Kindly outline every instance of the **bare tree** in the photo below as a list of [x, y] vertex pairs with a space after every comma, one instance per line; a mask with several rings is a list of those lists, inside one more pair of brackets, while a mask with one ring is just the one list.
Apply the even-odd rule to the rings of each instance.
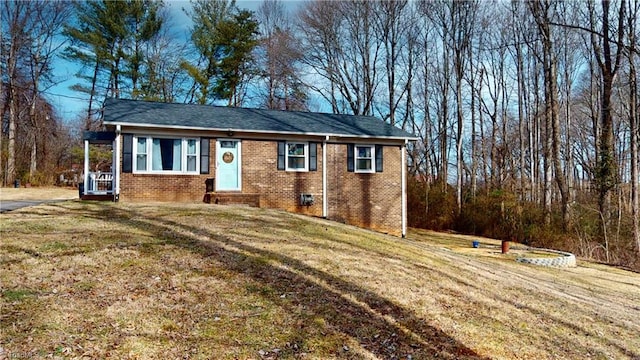
[[[561, 196], [563, 227], [566, 230], [569, 224], [569, 192], [563, 169], [560, 162], [560, 125], [558, 103], [559, 92], [558, 91], [557, 57], [551, 27], [552, 18], [557, 5], [554, 1], [548, 0], [542, 1], [528, 1], [529, 8], [536, 22], [541, 39], [543, 52], [543, 57], [542, 61], [544, 69], [545, 87], [545, 118], [546, 128], [552, 130], [547, 135], [547, 140], [545, 148], [545, 156], [550, 157], [550, 161], [553, 165], [554, 175], [555, 181]], [[547, 178], [549, 173], [549, 167], [545, 172]], [[550, 204], [549, 199], [544, 204]], [[544, 192], [549, 196], [549, 192]]]
[[16, 178], [16, 128], [18, 120], [18, 96], [21, 78], [24, 78], [24, 64], [20, 61], [27, 58], [27, 48], [29, 44], [28, 31], [28, 26], [31, 10], [31, 6], [29, 2], [9, 1], [1, 3], [2, 30], [4, 42], [0, 44], [3, 48], [3, 61], [6, 65], [5, 75], [7, 79], [6, 100], [9, 116], [7, 134], [8, 141], [7, 146], [8, 151], [5, 178], [5, 185], [8, 183], [13, 183]]
[[640, 129], [640, 119], [639, 112], [640, 104], [638, 98], [638, 82], [635, 59], [636, 51], [636, 42], [637, 20], [640, 13], [640, 2], [636, 1], [632, 3], [630, 0], [627, 18], [628, 43], [629, 45], [628, 55], [629, 67], [629, 101], [628, 105], [630, 140], [630, 161], [631, 201], [633, 232], [634, 241], [636, 245], [636, 251], [640, 256], [640, 203], [638, 189], [640, 180], [639, 173], [639, 154], [640, 150], [638, 144]]
[[266, 93], [263, 105], [270, 109], [293, 110], [307, 110], [307, 91], [300, 77], [300, 66], [303, 56], [300, 42], [295, 35], [286, 10], [283, 3], [278, 0], [266, 0], [260, 6], [257, 13], [257, 18], [260, 23], [260, 32], [262, 36], [259, 48], [262, 55], [261, 72], [260, 77], [264, 80], [266, 87]]
[[[384, 103], [386, 110], [382, 112], [383, 118], [388, 120], [392, 125], [396, 125], [397, 119], [403, 98], [408, 95], [413, 78], [413, 69], [410, 63], [413, 59], [413, 54], [409, 52], [413, 42], [410, 32], [413, 28], [414, 19], [410, 11], [411, 9], [407, 0], [398, 1], [377, 1], [374, 13], [376, 21], [376, 30], [383, 45], [385, 66], [386, 90], [386, 99]], [[407, 116], [401, 125], [405, 128]]]
[[[621, 65], [624, 47], [622, 46], [625, 32], [625, 20], [626, 0], [620, 0], [617, 16], [611, 16], [610, 12], [611, 2], [602, 0], [600, 4], [601, 12], [599, 17], [594, 3], [588, 2], [591, 32], [591, 39], [594, 53], [601, 75], [600, 124], [601, 133], [598, 140], [599, 154], [595, 177], [598, 190], [598, 205], [602, 220], [602, 232], [606, 242], [606, 228], [610, 219], [610, 192], [618, 184], [615, 155], [613, 129], [614, 128], [612, 99], [614, 82]], [[617, 20], [617, 26], [610, 23]], [[595, 31], [599, 25], [601, 31]]]
[[[304, 50], [306, 54], [305, 62], [313, 71], [312, 80], [306, 84], [327, 101], [335, 113], [349, 113], [357, 115], [373, 115], [376, 90], [380, 78], [379, 69], [379, 61], [381, 45], [374, 32], [374, 2], [360, 0], [335, 2], [317, 1], [306, 3], [299, 14], [301, 23], [299, 29], [303, 39]], [[318, 77], [324, 79], [326, 83], [318, 84]]]
[[64, 22], [70, 15], [70, 3], [62, 2], [33, 1], [29, 3], [33, 6], [29, 20], [34, 23], [30, 26], [30, 36], [32, 40], [28, 49], [29, 55], [29, 80], [31, 81], [32, 95], [30, 99], [29, 116], [32, 128], [31, 137], [31, 150], [29, 180], [33, 179], [37, 170], [37, 143], [44, 130], [49, 127], [50, 116], [38, 117], [37, 112], [38, 100], [42, 92], [52, 85], [52, 62], [64, 45], [64, 42], [57, 41], [56, 36], [61, 34]]

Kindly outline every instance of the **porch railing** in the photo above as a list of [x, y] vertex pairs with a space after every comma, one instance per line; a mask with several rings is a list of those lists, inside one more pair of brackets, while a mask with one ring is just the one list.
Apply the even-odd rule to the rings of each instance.
[[112, 194], [114, 186], [113, 185], [113, 174], [110, 172], [89, 172], [88, 181], [88, 185], [85, 190], [85, 194]]

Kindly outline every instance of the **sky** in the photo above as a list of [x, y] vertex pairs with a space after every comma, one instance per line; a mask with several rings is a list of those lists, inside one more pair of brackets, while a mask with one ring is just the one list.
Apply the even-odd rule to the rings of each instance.
[[[46, 96], [64, 122], [72, 122], [82, 116], [87, 106], [88, 98], [85, 94], [73, 91], [69, 88], [80, 80], [74, 76], [80, 69], [79, 65], [58, 57], [54, 62], [54, 78], [58, 81], [55, 85], [46, 90]], [[190, 8], [190, 2], [183, 0], [165, 0], [165, 5], [170, 17], [170, 26], [178, 35], [183, 34], [186, 40], [189, 36], [188, 32], [191, 26], [191, 22], [189, 18], [182, 9], [185, 8]], [[246, 9], [256, 11], [261, 4], [261, 0], [236, 0], [237, 7]], [[285, 1], [285, 3], [293, 4], [295, 1]]]

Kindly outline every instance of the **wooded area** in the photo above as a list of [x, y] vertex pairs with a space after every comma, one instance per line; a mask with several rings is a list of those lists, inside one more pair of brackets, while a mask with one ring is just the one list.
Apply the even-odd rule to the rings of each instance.
[[[581, 256], [638, 268], [640, 249], [638, 182], [639, 101], [637, 71], [640, 55], [638, 16], [640, 2], [629, 0], [575, 2], [555, 1], [314, 1], [298, 3], [265, 0], [255, 13], [224, 0], [194, 0], [184, 12], [193, 21], [188, 35], [175, 32], [171, 14], [161, 1], [132, 0], [86, 2], [2, 1], [0, 117], [2, 121], [2, 181], [5, 186], [17, 179], [33, 183], [53, 183], [57, 175], [79, 160], [73, 146], [79, 130], [100, 128], [100, 106], [107, 97], [371, 115], [419, 135], [420, 141], [410, 145], [409, 210], [411, 226], [460, 231], [572, 251]], [[78, 63], [78, 82], [73, 89], [87, 98], [86, 114], [74, 125], [62, 122], [45, 95], [56, 79], [52, 61], [58, 55]]]

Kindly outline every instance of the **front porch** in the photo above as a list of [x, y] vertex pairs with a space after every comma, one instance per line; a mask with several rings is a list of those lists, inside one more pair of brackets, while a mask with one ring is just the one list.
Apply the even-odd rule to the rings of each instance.
[[[119, 164], [117, 155], [119, 147], [118, 138], [115, 132], [95, 132], [87, 131], [83, 133], [84, 147], [84, 170], [83, 182], [79, 186], [79, 196], [81, 200], [118, 201], [119, 193], [119, 186], [117, 166]], [[91, 154], [92, 150], [103, 155], [92, 159]], [[110, 154], [110, 159], [104, 157], [107, 152]]]

